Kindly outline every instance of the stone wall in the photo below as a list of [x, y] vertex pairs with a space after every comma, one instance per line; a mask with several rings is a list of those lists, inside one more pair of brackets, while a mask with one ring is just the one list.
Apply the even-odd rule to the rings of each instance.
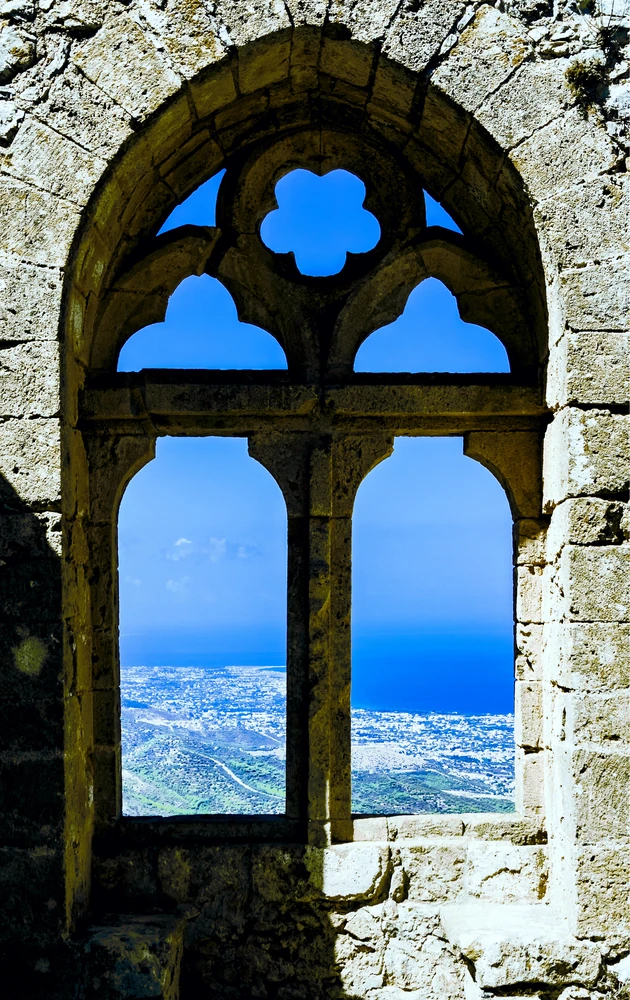
[[[0, 926], [14, 997], [168, 997], [185, 996], [440, 998], [525, 995], [572, 1000], [626, 995], [630, 930], [627, 884], [630, 842], [628, 697], [630, 689], [630, 415], [629, 14], [626, 3], [512, 2], [228, 0], [16, 0], [0, 4], [0, 381], [0, 522], [2, 665]], [[279, 825], [209, 820], [135, 823], [121, 819], [116, 571], [116, 509], [126, 482], [152, 455], [157, 434], [240, 433], [284, 488], [290, 525], [288, 815]], [[352, 820], [349, 809], [349, 564], [352, 499], [361, 479], [388, 452], [394, 433], [464, 435], [466, 452], [492, 470], [508, 491], [515, 522], [518, 815], [513, 819], [459, 817]], [[185, 276], [216, 273], [234, 295], [240, 315], [267, 328], [285, 346], [290, 372], [265, 381], [115, 376], [117, 352], [133, 331], [163, 316], [168, 296]], [[381, 249], [315, 294], [263, 249], [256, 233], [282, 169], [303, 164], [322, 171], [341, 164], [365, 176], [369, 206], [385, 224]], [[462, 317], [488, 325], [506, 344], [513, 373], [503, 381], [352, 380], [352, 357], [365, 335], [400, 312], [411, 287], [431, 273], [455, 292]], [[174, 205], [225, 164], [228, 179], [215, 231], [188, 227], [160, 241], [153, 236]], [[424, 187], [446, 206], [466, 234], [461, 240], [425, 228], [418, 192]]]

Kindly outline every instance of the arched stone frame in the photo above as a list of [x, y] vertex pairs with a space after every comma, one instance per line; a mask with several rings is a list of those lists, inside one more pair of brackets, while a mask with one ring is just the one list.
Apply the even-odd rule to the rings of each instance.
[[[290, 519], [287, 823], [271, 823], [261, 836], [306, 836], [313, 844], [352, 839], [349, 742], [350, 706], [349, 589], [351, 518], [355, 490], [375, 462], [390, 453], [393, 433], [467, 433], [469, 450], [482, 435], [490, 452], [502, 451], [497, 465], [510, 494], [517, 524], [525, 517], [540, 519], [540, 456], [529, 440], [539, 442], [546, 415], [541, 399], [547, 336], [540, 305], [544, 297], [533, 226], [517, 176], [506, 168], [504, 183], [513, 193], [507, 212], [521, 210], [518, 239], [496, 218], [481, 231], [474, 210], [468, 221], [475, 235], [462, 236], [424, 225], [423, 189], [431, 182], [432, 151], [414, 145], [414, 159], [371, 124], [358, 127], [356, 92], [336, 101], [336, 113], [348, 115], [341, 126], [330, 122], [331, 109], [311, 108], [305, 121], [301, 88], [294, 85], [287, 96], [282, 122], [245, 137], [238, 131], [239, 99], [233, 102], [232, 146], [191, 166], [190, 148], [207, 129], [203, 120], [194, 124], [191, 138], [168, 157], [169, 176], [186, 170], [187, 191], [224, 166], [228, 168], [220, 189], [216, 229], [187, 226], [156, 238], [152, 236], [174, 199], [139, 223], [128, 216], [123, 197], [114, 202], [118, 174], [154, 166], [150, 137], [142, 145], [152, 156], [139, 157], [133, 143], [98, 195], [83, 234], [69, 294], [83, 302], [81, 369], [86, 378], [78, 424], [93, 450], [106, 443], [105, 427], [119, 435], [125, 426], [145, 429], [147, 440], [159, 433], [246, 433], [254, 451], [276, 478], [287, 499]], [[183, 277], [204, 271], [220, 278], [235, 297], [241, 319], [262, 325], [278, 339], [288, 358], [288, 373], [243, 373], [114, 375], [113, 368], [124, 340], [149, 321], [162, 319], [170, 293]], [[455, 294], [463, 316], [491, 326], [510, 354], [511, 375], [491, 377], [353, 377], [354, 356], [365, 335], [401, 313], [411, 290], [429, 274], [443, 279]], [[274, 205], [274, 183], [296, 164], [322, 173], [340, 166], [357, 171], [367, 183], [366, 204], [382, 222], [382, 238], [373, 252], [350, 257], [340, 275], [326, 280], [302, 278], [290, 255], [275, 255], [259, 240], [259, 224]], [[95, 727], [95, 809], [100, 823], [114, 823], [121, 813], [117, 718]], [[116, 243], [100, 252], [96, 272], [91, 254], [99, 240], [99, 207], [115, 202], [126, 224], [123, 230], [110, 227]], [[542, 813], [541, 791], [524, 778], [533, 759], [519, 762], [519, 807], [536, 816]], [[198, 101], [225, 71], [222, 65], [197, 85]], [[117, 713], [118, 667], [112, 659], [110, 706]], [[478, 128], [475, 143], [501, 161], [489, 138]], [[531, 480], [526, 504], [515, 501], [523, 476]], [[510, 443], [528, 442], [528, 462]], [[465, 198], [457, 204], [464, 225], [469, 214]], [[306, 602], [322, 607], [305, 621]], [[458, 115], [442, 97], [441, 114]], [[365, 453], [370, 459], [355, 469], [355, 457]], [[446, 173], [450, 159], [437, 142]], [[295, 457], [287, 448], [293, 430]], [[236, 819], [221, 827], [233, 832]], [[249, 52], [240, 53], [239, 72]], [[107, 616], [115, 623], [115, 606]]]
[[[366, 81], [371, 96], [361, 104], [360, 125], [378, 109], [382, 130], [395, 137], [407, 128], [407, 118], [424, 112], [422, 159], [426, 163], [442, 141], [459, 164], [444, 184], [445, 164], [436, 157], [427, 186], [467, 228], [460, 209], [461, 191], [478, 191], [472, 228], [485, 228], [484, 208], [505, 192], [501, 155], [494, 161], [477, 135], [484, 128], [518, 171], [525, 185], [524, 206], [535, 203], [535, 231], [543, 252], [544, 281], [550, 313], [549, 372], [545, 401], [555, 414], [545, 442], [545, 511], [552, 516], [552, 561], [541, 578], [544, 626], [533, 620], [521, 668], [545, 686], [547, 731], [542, 736], [548, 759], [548, 830], [551, 842], [552, 888], [575, 930], [620, 941], [628, 920], [622, 892], [628, 854], [625, 799], [608, 793], [624, 783], [624, 738], [614, 746], [579, 735], [595, 731], [594, 702], [627, 697], [621, 667], [628, 641], [622, 574], [628, 551], [615, 520], [626, 497], [627, 320], [622, 289], [627, 286], [627, 175], [617, 170], [618, 153], [596, 114], [583, 120], [563, 87], [563, 64], [538, 61], [519, 22], [486, 6], [439, 52], [452, 26], [436, 6], [427, 5], [425, 31], [413, 35], [414, 18], [402, 11], [387, 25], [361, 26], [345, 8], [338, 13], [342, 35], [320, 42], [316, 11], [305, 14], [266, 10], [246, 30], [222, 4], [218, 17], [227, 19], [232, 41], [240, 49], [236, 77], [256, 127], [261, 127], [275, 87], [290, 92], [289, 80], [324, 78], [331, 102]], [[80, 250], [77, 238], [83, 205], [107, 167], [105, 159], [89, 158], [72, 139], [55, 132], [58, 155], [42, 173], [38, 159], [21, 158], [18, 144], [3, 182], [9, 205], [4, 237], [8, 258], [3, 261], [8, 301], [20, 303], [15, 275], [29, 269], [34, 309], [9, 312], [8, 328], [18, 341], [34, 329], [39, 337], [29, 349], [48, 376], [55, 370], [56, 352], [46, 337], [57, 328], [60, 311], [60, 269], [68, 263], [73, 240], [85, 292], [109, 252], [98, 241], [117, 225], [115, 186], [98, 206], [99, 232]], [[142, 125], [142, 138], [166, 164], [172, 146], [189, 142], [188, 153], [205, 155], [188, 131], [189, 96], [174, 100], [167, 115], [150, 116], [223, 51], [218, 35], [211, 53], [209, 24], [203, 46], [165, 34], [163, 53], [151, 55], [151, 81], [139, 51], [156, 53], [146, 27], [125, 12], [80, 45], [72, 58], [112, 101], [109, 114], [126, 107]], [[37, 512], [60, 504], [61, 438], [66, 458], [80, 474], [83, 448], [76, 432], [75, 390], [83, 378], [82, 337], [94, 303], [78, 289], [68, 289], [69, 350], [63, 424], [57, 423], [58, 392], [38, 383], [33, 395], [51, 401], [33, 411], [24, 440], [36, 442], [22, 464], [35, 483], [31, 494], [9, 464], [3, 470]], [[85, 718], [85, 746], [90, 747], [90, 698], [78, 697], [65, 673], [67, 779], [60, 800], [68, 836], [49, 864], [66, 888], [67, 914], [85, 905], [91, 834], [90, 775], [79, 775], [83, 752], [71, 753]], [[121, 171], [118, 206], [131, 195], [161, 218], [172, 197], [181, 197], [194, 185], [174, 174], [166, 191], [157, 168], [142, 183]], [[207, 91], [193, 82], [185, 90], [218, 114], [229, 131], [235, 76], [223, 64]], [[80, 538], [85, 499], [65, 467], [62, 493], [67, 522], [65, 567], [81, 562], [71, 538]], [[83, 646], [84, 630], [69, 627], [70, 646], [91, 671], [90, 652]], [[27, 391], [6, 403], [7, 417], [24, 416]], [[430, 91], [413, 75], [436, 66]], [[71, 584], [62, 615], [72, 627]], [[617, 597], [609, 609], [605, 597], [612, 577]], [[383, 30], [385, 61], [372, 44]], [[52, 679], [42, 697], [62, 697]], [[541, 86], [550, 94], [543, 107], [534, 97]], [[37, 465], [50, 476], [45, 486], [38, 486]], [[248, 57], [241, 45], [260, 34]], [[268, 91], [256, 105], [254, 82]], [[541, 550], [532, 544], [534, 566], [542, 562]], [[420, 139], [404, 143], [412, 157]], [[143, 228], [136, 218], [131, 243]], [[292, 28], [310, 20], [302, 36]], [[484, 190], [483, 176], [499, 180]], [[580, 711], [580, 730], [575, 730], [575, 707]], [[293, 39], [304, 61], [292, 55]], [[24, 131], [40, 127], [31, 117]], [[16, 431], [7, 421], [5, 439]], [[528, 121], [516, 111], [528, 107]]]

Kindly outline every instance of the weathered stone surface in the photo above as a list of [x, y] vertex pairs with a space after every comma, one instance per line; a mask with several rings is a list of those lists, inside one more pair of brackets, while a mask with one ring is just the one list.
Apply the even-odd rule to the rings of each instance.
[[73, 52], [73, 61], [86, 76], [133, 117], [139, 119], [147, 116], [174, 93], [180, 85], [180, 78], [157, 49], [151, 38], [147, 36], [132, 18], [123, 15], [117, 17], [98, 31], [94, 37], [79, 45]]
[[[550, 193], [580, 184], [607, 171], [613, 170], [620, 159], [620, 152], [603, 128], [595, 129], [589, 119], [585, 119], [579, 108], [574, 108], [534, 132], [532, 136], [519, 144], [510, 155], [534, 198], [540, 200], [549, 197]], [[564, 165], [562, 171], [557, 170], [560, 162]]]
[[373, 898], [378, 895], [388, 872], [389, 864], [389, 849], [381, 845], [367, 843], [355, 845], [339, 845], [324, 849], [314, 848], [307, 853], [306, 862], [313, 885], [328, 898], [353, 900]]
[[420, 9], [401, 8], [393, 20], [385, 36], [383, 47], [383, 54], [415, 72], [421, 72], [435, 56], [451, 33], [454, 26], [464, 13], [466, 5], [462, 2], [451, 3], [447, 6], [437, 0], [428, 0]]
[[586, 545], [603, 545], [620, 544], [623, 540], [623, 533], [621, 524], [624, 508], [623, 503], [592, 498], [566, 500], [554, 509], [547, 537], [546, 555], [549, 562], [553, 562], [565, 544]]
[[560, 918], [546, 907], [539, 905], [507, 905], [484, 903], [443, 907], [442, 919], [447, 937], [474, 966], [476, 983], [482, 988], [495, 989], [512, 985], [562, 982], [567, 974], [588, 986], [593, 986], [599, 974], [601, 957], [597, 946], [572, 937]]
[[184, 919], [158, 915], [151, 917], [129, 917], [115, 925], [96, 928], [90, 934], [87, 945], [87, 977], [90, 993], [94, 1000], [122, 1000], [132, 997], [154, 997], [160, 1000], [176, 1000], [179, 993], [179, 968], [183, 941]]
[[630, 624], [582, 623], [578, 624], [564, 623], [545, 626], [544, 642], [545, 646], [544, 664], [545, 674], [553, 681], [564, 687], [582, 691], [630, 688]]
[[27, 421], [10, 419], [0, 423], [0, 475], [4, 478], [3, 489], [5, 502], [10, 508], [19, 510], [23, 505], [35, 504], [42, 508], [55, 509], [60, 504], [61, 481], [60, 454], [60, 429], [58, 419], [34, 418]]
[[529, 42], [519, 23], [485, 3], [459, 38], [455, 47], [433, 77], [434, 84], [445, 92], [462, 107], [472, 112], [482, 105], [487, 95], [492, 93], [511, 76], [529, 54]]
[[35, 39], [31, 34], [16, 26], [5, 23], [0, 23], [0, 84], [12, 79], [16, 73], [29, 67], [35, 61], [36, 53]]
[[535, 215], [546, 248], [552, 249], [553, 258], [561, 269], [587, 266], [593, 263], [620, 257], [630, 252], [630, 222], [626, 208], [628, 182], [626, 174], [615, 174], [608, 177], [599, 177], [556, 194], [539, 203]]
[[560, 116], [570, 101], [570, 95], [564, 75], [566, 64], [561, 59], [550, 62], [527, 61], [502, 85], [483, 103], [476, 113], [477, 120], [490, 129], [497, 140], [506, 149], [518, 148], [511, 155], [518, 157], [519, 144]]
[[[617, 259], [606, 261], [596, 265], [562, 272], [560, 279], [565, 305], [568, 325], [575, 331], [606, 331], [627, 332], [630, 324], [630, 259], [627, 255]], [[610, 344], [615, 343], [615, 338], [610, 338]], [[609, 341], [604, 338], [601, 342], [605, 344]]]
[[16, 256], [24, 261], [48, 268], [64, 267], [80, 214], [76, 206], [21, 182], [5, 176], [0, 178], [0, 250]]
[[548, 875], [546, 849], [539, 847], [527, 847], [476, 841], [468, 845], [464, 887], [467, 895], [493, 903], [528, 903], [538, 902], [545, 897]]
[[556, 620], [595, 622], [626, 622], [630, 620], [630, 546], [596, 546], [592, 547], [567, 545], [563, 550], [557, 571], [550, 572], [550, 590], [548, 605], [550, 617]]
[[[556, 407], [574, 404], [623, 405], [628, 401], [630, 378], [630, 335], [622, 333], [567, 332], [552, 350], [549, 365], [550, 376], [548, 401], [550, 406]], [[618, 287], [617, 279], [611, 276], [611, 287]], [[609, 325], [615, 325], [614, 313]]]
[[567, 407], [556, 415], [546, 433], [544, 452], [544, 501], [549, 509], [569, 497], [584, 495], [621, 494], [628, 489], [630, 462], [630, 418], [622, 414], [614, 414], [596, 409], [585, 411]]
[[52, 130], [31, 119], [27, 119], [20, 129], [19, 133], [8, 152], [0, 155], [0, 169], [28, 183], [79, 204], [85, 203], [106, 166], [105, 162], [81, 149]]
[[463, 873], [466, 862], [466, 845], [461, 837], [450, 841], [446, 837], [441, 840], [425, 840], [408, 847], [401, 847], [399, 851], [400, 860], [406, 877], [409, 899], [414, 901], [427, 903], [443, 902], [456, 898], [462, 890]]

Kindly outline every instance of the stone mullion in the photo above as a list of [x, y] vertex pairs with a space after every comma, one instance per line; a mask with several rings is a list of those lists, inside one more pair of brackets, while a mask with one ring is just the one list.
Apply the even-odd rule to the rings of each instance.
[[93, 706], [93, 768], [95, 819], [97, 826], [110, 823], [121, 815], [121, 791], [120, 675], [118, 613], [118, 557], [117, 534], [118, 505], [125, 486], [136, 472], [154, 456], [155, 440], [148, 432], [123, 436], [85, 435], [84, 440], [88, 464], [89, 486], [88, 515], [85, 526], [88, 567], [99, 567], [99, 572], [89, 572], [86, 581], [88, 597], [84, 613], [86, 626], [91, 638], [91, 691]]

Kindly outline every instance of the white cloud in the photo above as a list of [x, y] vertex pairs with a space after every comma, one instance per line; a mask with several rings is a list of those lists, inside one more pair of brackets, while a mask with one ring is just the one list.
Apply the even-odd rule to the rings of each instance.
[[177, 551], [171, 553], [167, 553], [167, 559], [174, 561], [179, 561], [185, 558], [191, 554], [193, 545], [192, 541], [184, 537], [181, 537], [173, 543], [174, 547]]
[[191, 579], [187, 576], [176, 580], [171, 579], [166, 582], [165, 586], [168, 591], [175, 594], [183, 594], [187, 592], [187, 585]]

